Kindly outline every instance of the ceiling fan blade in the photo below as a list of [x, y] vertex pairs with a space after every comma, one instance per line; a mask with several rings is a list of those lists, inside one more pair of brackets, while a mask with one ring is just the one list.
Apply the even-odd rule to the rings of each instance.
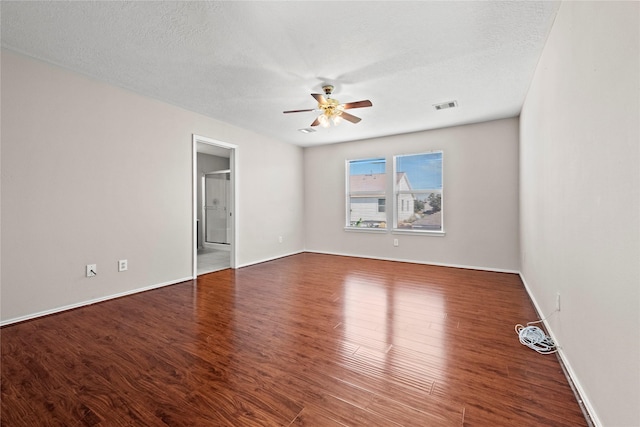
[[371, 107], [372, 105], [371, 101], [369, 100], [362, 100], [364, 101], [353, 102], [344, 104], [344, 109], [360, 108], [365, 107]]
[[312, 124], [310, 125], [311, 127], [318, 126], [320, 123], [319, 118], [316, 118]]
[[327, 102], [323, 95], [319, 94], [311, 94], [311, 96], [312, 96], [316, 99], [319, 104], [326, 104]]
[[304, 109], [300, 110], [293, 110], [283, 111], [284, 114], [289, 113], [306, 112], [315, 111], [315, 109]]
[[340, 115], [340, 117], [344, 119], [353, 123], [357, 123], [361, 121], [361, 118], [355, 116], [350, 114], [343, 111]]

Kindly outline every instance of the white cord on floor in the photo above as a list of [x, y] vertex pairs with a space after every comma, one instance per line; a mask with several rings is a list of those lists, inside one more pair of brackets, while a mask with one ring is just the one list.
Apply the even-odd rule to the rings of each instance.
[[556, 313], [556, 310], [548, 316], [538, 321], [528, 322], [526, 327], [520, 324], [515, 325], [515, 330], [519, 337], [520, 343], [532, 349], [541, 354], [551, 354], [557, 352], [558, 350], [555, 343], [552, 338], [546, 335], [543, 330], [535, 326], [531, 326], [531, 325], [542, 322], [552, 315]]

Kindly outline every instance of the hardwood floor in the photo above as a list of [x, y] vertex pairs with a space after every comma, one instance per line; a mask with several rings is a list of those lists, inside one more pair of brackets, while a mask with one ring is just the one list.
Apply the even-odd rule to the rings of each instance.
[[9, 326], [1, 330], [1, 421], [3, 426], [511, 426], [587, 426], [555, 355], [541, 355], [519, 344], [513, 325], [535, 319], [535, 312], [517, 275], [305, 253], [245, 268], [215, 272], [191, 281]]

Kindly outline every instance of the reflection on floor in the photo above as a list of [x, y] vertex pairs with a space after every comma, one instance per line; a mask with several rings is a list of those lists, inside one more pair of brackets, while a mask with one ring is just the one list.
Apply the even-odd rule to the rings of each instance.
[[198, 249], [197, 258], [197, 274], [199, 275], [211, 272], [225, 269], [230, 267], [230, 251], [210, 248], [202, 248]]

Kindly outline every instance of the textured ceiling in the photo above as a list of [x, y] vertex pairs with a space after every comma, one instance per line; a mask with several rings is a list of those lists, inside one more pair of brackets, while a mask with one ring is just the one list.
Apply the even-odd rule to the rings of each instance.
[[[1, 1], [2, 47], [44, 60], [104, 81], [289, 143], [308, 146], [390, 135], [517, 116], [560, 3], [544, 1], [468, 2], [329, 1], [271, 2], [51, 2]], [[349, 110], [363, 120], [357, 124], [346, 122], [307, 135], [297, 130], [308, 127], [319, 113], [282, 114], [283, 110], [316, 108], [316, 103], [309, 93], [320, 93], [323, 82], [335, 85], [334, 97], [344, 103], [370, 98], [374, 107]], [[455, 100], [459, 107], [436, 111], [432, 105]]]

